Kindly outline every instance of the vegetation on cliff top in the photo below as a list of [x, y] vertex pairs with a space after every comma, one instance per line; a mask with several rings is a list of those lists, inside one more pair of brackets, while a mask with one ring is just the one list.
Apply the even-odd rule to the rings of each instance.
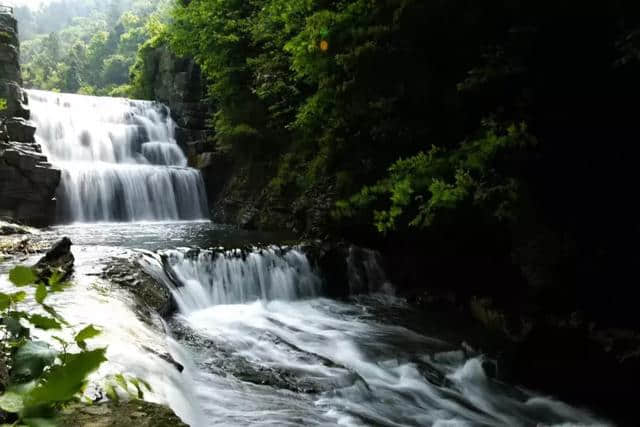
[[127, 96], [130, 70], [140, 46], [149, 38], [148, 23], [162, 13], [171, 1], [133, 0], [88, 1], [84, 0], [51, 1], [35, 12], [26, 7], [18, 8], [16, 12], [20, 27], [21, 43], [21, 57], [24, 85], [29, 88], [76, 93], [118, 96]]

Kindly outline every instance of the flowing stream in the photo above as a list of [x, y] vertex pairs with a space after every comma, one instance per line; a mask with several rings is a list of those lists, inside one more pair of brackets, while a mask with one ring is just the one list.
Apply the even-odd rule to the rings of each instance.
[[[93, 379], [119, 372], [139, 376], [150, 382], [154, 391], [144, 398], [167, 404], [186, 422], [195, 427], [219, 425], [296, 426], [300, 425], [395, 426], [487, 426], [608, 425], [586, 411], [493, 379], [490, 360], [464, 349], [462, 342], [424, 331], [423, 323], [411, 321], [414, 311], [403, 299], [395, 298], [373, 251], [348, 256], [351, 297], [340, 302], [326, 298], [328, 284], [301, 248], [275, 244], [288, 236], [244, 232], [202, 221], [156, 222], [160, 220], [192, 220], [206, 217], [204, 190], [200, 172], [185, 167], [185, 159], [173, 136], [173, 125], [167, 108], [154, 103], [29, 91], [33, 115], [38, 126], [37, 137], [52, 162], [64, 171], [59, 194], [59, 220], [75, 224], [49, 228], [33, 238], [47, 245], [66, 235], [73, 239], [76, 261], [73, 288], [51, 297], [50, 302], [77, 328], [93, 322], [105, 331], [92, 345], [108, 345], [108, 362]], [[122, 264], [128, 260], [170, 290], [176, 304], [176, 313], [165, 319], [138, 311], [132, 294], [101, 275], [110, 259]], [[10, 287], [5, 274], [13, 264], [35, 262], [37, 257], [0, 263], [0, 288]], [[456, 329], [456, 325], [443, 323], [432, 329]]]

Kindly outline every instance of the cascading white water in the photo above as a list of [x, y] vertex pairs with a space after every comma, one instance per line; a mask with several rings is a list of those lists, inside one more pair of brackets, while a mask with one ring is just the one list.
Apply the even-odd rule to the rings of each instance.
[[[157, 254], [146, 251], [140, 262], [145, 271], [166, 284], [176, 300], [179, 312], [170, 325], [176, 336], [172, 353], [191, 375], [193, 388], [207, 420], [201, 425], [276, 425], [493, 426], [565, 425], [604, 426], [608, 424], [585, 412], [548, 398], [492, 380], [485, 372], [483, 356], [471, 357], [456, 347], [394, 323], [389, 324], [375, 310], [391, 309], [396, 314], [409, 309], [405, 303], [390, 296], [364, 297], [346, 303], [321, 298], [321, 282], [304, 253], [296, 249], [272, 248], [264, 249], [221, 251], [183, 249], [163, 251]], [[366, 292], [374, 281], [386, 282], [375, 253], [350, 251], [348, 274], [354, 281], [351, 290]]]
[[[282, 300], [289, 301], [320, 296], [321, 280], [313, 271], [307, 258], [300, 250], [269, 247], [246, 252], [238, 249], [225, 251], [204, 250], [200, 251], [171, 250], [164, 253], [162, 259], [145, 258], [149, 272], [169, 286], [181, 312], [188, 313], [217, 305], [249, 303], [258, 300]], [[159, 273], [161, 269], [172, 278], [173, 282], [166, 282]]]
[[206, 191], [200, 171], [186, 167], [188, 161], [174, 138], [175, 126], [167, 107], [150, 101], [137, 101], [118, 98], [96, 97], [28, 90], [33, 122], [37, 125], [36, 138], [51, 162], [62, 170], [62, 181], [58, 191], [58, 220], [72, 222], [188, 220], [203, 219], [207, 217]]

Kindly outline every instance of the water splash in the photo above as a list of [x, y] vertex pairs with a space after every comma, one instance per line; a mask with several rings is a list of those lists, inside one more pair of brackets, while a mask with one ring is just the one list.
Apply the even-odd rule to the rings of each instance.
[[114, 222], [203, 219], [207, 217], [206, 191], [200, 171], [186, 167], [187, 159], [175, 140], [175, 125], [167, 107], [150, 101], [136, 101], [117, 98], [96, 97], [28, 90], [33, 119], [37, 126], [36, 138], [51, 162], [62, 170], [62, 181], [58, 193], [58, 220], [66, 222]]

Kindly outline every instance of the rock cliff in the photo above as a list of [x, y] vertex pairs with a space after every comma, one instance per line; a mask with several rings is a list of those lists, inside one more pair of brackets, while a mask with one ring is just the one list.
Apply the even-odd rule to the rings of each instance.
[[12, 218], [19, 221], [38, 226], [48, 225], [55, 220], [56, 205], [55, 192], [60, 180], [60, 171], [52, 167], [34, 138], [36, 129], [33, 123], [29, 121], [30, 115], [27, 96], [20, 86], [22, 81], [19, 60], [18, 26], [14, 17], [9, 13], [0, 12], [0, 99], [6, 101], [5, 109], [0, 112], [0, 216]]

